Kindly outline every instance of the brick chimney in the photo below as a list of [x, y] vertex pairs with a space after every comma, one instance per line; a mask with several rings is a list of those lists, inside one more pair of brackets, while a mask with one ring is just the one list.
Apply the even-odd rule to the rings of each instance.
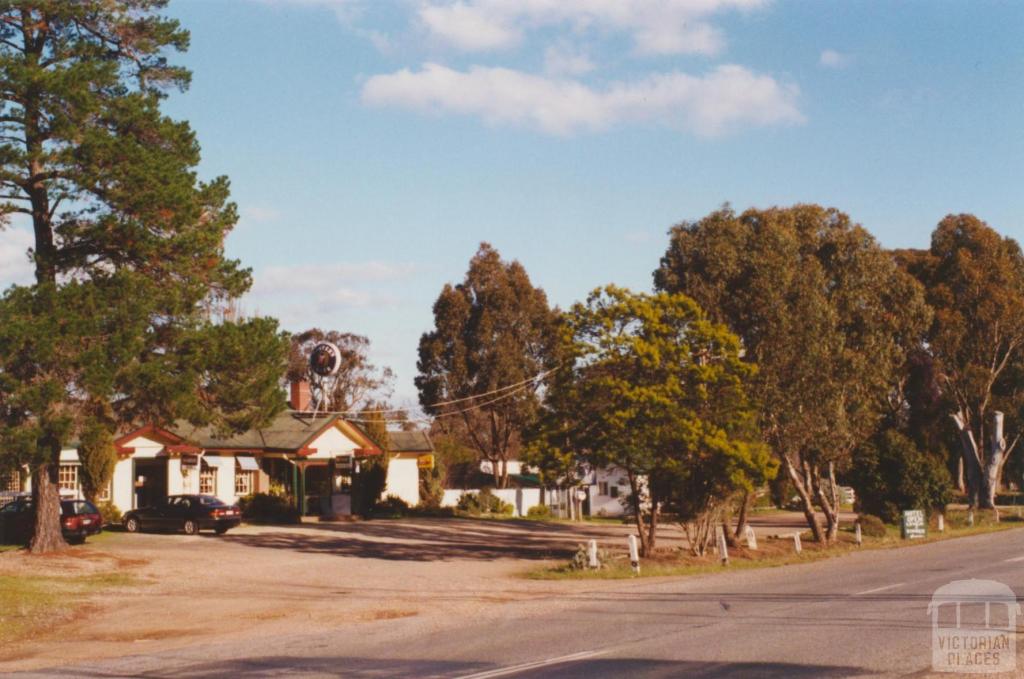
[[290, 405], [293, 410], [300, 411], [310, 411], [312, 398], [310, 385], [307, 380], [292, 381], [290, 387]]

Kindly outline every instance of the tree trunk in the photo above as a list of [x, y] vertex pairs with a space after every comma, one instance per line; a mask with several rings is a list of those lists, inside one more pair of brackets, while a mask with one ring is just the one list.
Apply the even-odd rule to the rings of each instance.
[[658, 519], [659, 507], [660, 503], [652, 496], [651, 501], [651, 510], [650, 521], [648, 525], [648, 529], [647, 546], [652, 554], [655, 548], [656, 540], [656, 531]]
[[733, 534], [734, 541], [738, 540], [744, 537], [748, 523], [748, 516], [755, 494], [749, 491], [745, 491], [741, 501], [739, 513], [735, 530]]
[[964, 469], [964, 460], [962, 454], [957, 460], [957, 471], [956, 482], [957, 488], [960, 493], [965, 493], [966, 491]]
[[812, 481], [816, 498], [826, 517], [826, 540], [831, 544], [837, 540], [839, 523], [838, 519], [839, 507], [839, 501], [833, 463], [829, 461], [829, 496], [826, 495], [821, 485], [817, 467], [812, 467]]
[[641, 499], [637, 480], [633, 472], [627, 470], [627, 478], [631, 489], [630, 500], [633, 509], [634, 519], [640, 541], [640, 556], [647, 558], [650, 554], [650, 548], [648, 543], [648, 539], [644, 524], [641, 508]]
[[999, 411], [992, 411], [992, 425], [990, 435], [990, 452], [985, 464], [985, 473], [983, 486], [984, 494], [982, 508], [996, 509], [996, 497], [999, 487], [1000, 475], [1003, 460], [1005, 456], [1007, 444], [1003, 434], [1004, 414]]
[[967, 504], [969, 508], [980, 507], [982, 478], [981, 462], [976, 441], [970, 427], [969, 422], [962, 412], [958, 412], [951, 415], [958, 429], [961, 444], [962, 460], [966, 477]]
[[61, 550], [67, 547], [61, 531], [58, 470], [59, 466], [60, 447], [56, 446], [50, 462], [39, 466], [33, 475], [32, 495], [36, 509], [33, 534], [29, 547], [32, 554], [41, 554]]
[[821, 544], [825, 543], [825, 536], [821, 525], [816, 515], [810, 493], [799, 472], [792, 463], [788, 455], [784, 454], [782, 458], [783, 467], [786, 472], [794, 484], [795, 489], [801, 501], [802, 509], [809, 527], [812, 531], [814, 539]]

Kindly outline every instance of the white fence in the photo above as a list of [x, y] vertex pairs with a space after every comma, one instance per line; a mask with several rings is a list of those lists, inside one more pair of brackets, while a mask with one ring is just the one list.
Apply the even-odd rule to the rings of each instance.
[[[493, 494], [503, 501], [513, 505], [513, 516], [524, 516], [531, 507], [541, 504], [539, 488], [509, 488], [492, 490]], [[455, 507], [463, 494], [477, 494], [479, 489], [445, 489], [441, 505], [447, 507]]]

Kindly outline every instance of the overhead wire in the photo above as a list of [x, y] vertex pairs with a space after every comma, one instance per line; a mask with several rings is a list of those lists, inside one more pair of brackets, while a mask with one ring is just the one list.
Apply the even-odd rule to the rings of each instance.
[[[475, 403], [469, 407], [457, 410], [440, 413], [427, 417], [411, 418], [407, 417], [390, 419], [388, 418], [372, 419], [364, 417], [345, 417], [349, 421], [359, 423], [372, 423], [397, 424], [415, 422], [428, 423], [438, 418], [463, 414], [501, 401], [516, 395], [524, 390], [530, 385], [540, 381], [558, 370], [562, 366], [557, 366], [525, 380], [478, 394], [434, 403], [427, 407], [432, 409], [479, 399], [497, 394], [501, 395], [481, 403]], [[318, 411], [318, 414], [346, 415], [353, 414], [365, 416], [369, 415], [390, 413], [405, 414], [406, 409], [392, 409], [329, 411], [331, 410]]]

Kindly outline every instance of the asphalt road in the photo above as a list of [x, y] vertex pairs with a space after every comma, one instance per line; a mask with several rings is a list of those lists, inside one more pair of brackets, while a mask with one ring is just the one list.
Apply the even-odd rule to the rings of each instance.
[[[592, 591], [497, 606], [483, 619], [438, 622], [413, 618], [377, 622], [341, 631], [297, 630], [293, 636], [199, 646], [159, 655], [142, 655], [36, 673], [27, 676], [118, 676], [207, 677], [234, 676], [472, 677], [482, 679], [505, 676], [556, 677], [840, 677], [925, 675], [931, 668], [931, 618], [926, 610], [935, 589], [951, 581], [974, 578], [997, 580], [1024, 595], [1024, 529], [892, 550], [872, 551], [799, 566], [731, 572], [696, 578], [596, 582]], [[981, 614], [977, 608], [964, 612], [969, 617]]]

